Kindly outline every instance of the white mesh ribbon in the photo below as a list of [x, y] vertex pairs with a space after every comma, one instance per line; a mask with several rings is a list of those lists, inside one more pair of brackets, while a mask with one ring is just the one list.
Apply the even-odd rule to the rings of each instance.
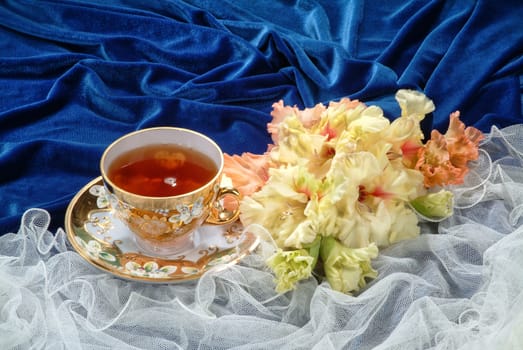
[[317, 349], [523, 349], [523, 161], [523, 127], [519, 125], [500, 130], [494, 127], [482, 146], [482, 156], [464, 186], [455, 188], [457, 209], [452, 217], [438, 224], [427, 222], [422, 224], [422, 235], [417, 239], [401, 242], [384, 250], [373, 263], [379, 272], [378, 278], [356, 297], [333, 292], [326, 283], [318, 284], [314, 278], [300, 284], [295, 291], [282, 295], [275, 294], [273, 278], [260, 255], [252, 255], [230, 268], [209, 272], [196, 282], [172, 285], [146, 284], [121, 280], [90, 265], [69, 247], [62, 229], [54, 234], [47, 231], [49, 216], [44, 210], [32, 209], [24, 214], [18, 234], [10, 233], [0, 236], [0, 349]]

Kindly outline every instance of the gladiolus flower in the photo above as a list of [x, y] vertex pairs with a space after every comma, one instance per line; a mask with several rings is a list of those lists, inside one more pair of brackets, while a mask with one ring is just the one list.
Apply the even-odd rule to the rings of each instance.
[[425, 186], [429, 187], [453, 184], [460, 184], [464, 182], [464, 178], [468, 171], [467, 163], [472, 160], [476, 160], [479, 154], [478, 149], [479, 143], [484, 137], [480, 131], [472, 127], [465, 128], [464, 124], [459, 119], [459, 112], [451, 113], [449, 128], [444, 136], [436, 130], [432, 130], [431, 138], [424, 147], [418, 151], [418, 160], [415, 168], [422, 172], [425, 178]]
[[460, 168], [466, 168], [468, 160], [469, 161], [478, 159], [479, 154], [478, 149], [479, 142], [484, 139], [484, 135], [477, 129], [473, 127], [465, 127], [464, 123], [459, 120], [459, 110], [450, 115], [450, 121], [448, 130], [445, 135], [452, 164]]
[[345, 293], [349, 293], [354, 291], [358, 291], [366, 285], [365, 278], [376, 278], [378, 272], [371, 267], [371, 259], [377, 257], [378, 251], [376, 244], [372, 243], [366, 247], [354, 249], [346, 247], [334, 238], [330, 237], [326, 237], [322, 241], [320, 249], [320, 255], [324, 264], [324, 269], [326, 277], [332, 289]]
[[311, 277], [312, 275], [313, 264], [315, 259], [304, 249], [285, 251], [278, 249], [276, 253], [271, 256], [266, 262], [268, 267], [271, 268], [275, 275], [276, 287], [276, 291], [280, 293], [286, 292], [295, 288], [298, 281]]
[[279, 246], [289, 248], [301, 248], [303, 244], [311, 243], [315, 238], [315, 232], [307, 230], [305, 210], [310, 201], [310, 196], [314, 195], [314, 190], [320, 188], [315, 178], [308, 176], [302, 167], [295, 166], [270, 169], [270, 178], [261, 190], [243, 199], [240, 204], [240, 218], [244, 225], [255, 223], [263, 223], [264, 227], [269, 231]]
[[269, 177], [268, 169], [269, 169], [269, 159], [268, 154], [258, 155], [246, 152], [241, 155], [242, 156], [224, 154], [224, 168], [223, 172], [227, 177], [231, 179], [233, 186], [244, 196], [248, 196], [257, 191], [266, 183]]
[[435, 193], [430, 193], [410, 201], [411, 206], [418, 212], [422, 215], [429, 218], [445, 218], [450, 216], [454, 212], [452, 207], [453, 203], [453, 196], [452, 192], [444, 190], [440, 191]]
[[333, 289], [347, 293], [359, 290], [365, 286], [366, 278], [373, 278], [377, 275], [370, 262], [378, 253], [378, 247], [385, 247], [401, 240], [417, 237], [420, 232], [418, 216], [423, 215], [429, 218], [444, 218], [452, 214], [452, 193], [445, 191], [427, 194], [429, 187], [461, 183], [468, 170], [468, 162], [478, 158], [478, 148], [483, 135], [478, 129], [463, 126], [458, 112], [451, 114], [448, 131], [444, 135], [435, 130], [431, 134], [431, 139], [424, 144], [420, 122], [435, 109], [433, 102], [420, 92], [400, 89], [395, 96], [402, 114], [391, 122], [378, 106], [367, 106], [359, 101], [343, 98], [339, 102], [331, 101], [326, 108], [323, 104], [301, 110], [296, 107], [285, 106], [282, 100], [273, 104], [272, 121], [266, 126], [274, 142], [264, 155], [258, 156], [247, 153], [240, 156], [226, 156], [224, 174], [244, 196], [240, 203], [240, 219], [244, 225], [257, 224], [263, 225], [279, 248], [276, 254], [267, 262], [275, 273], [278, 292], [293, 289], [299, 280], [310, 277], [317, 253], [311, 255], [313, 245], [320, 250], [324, 273]]

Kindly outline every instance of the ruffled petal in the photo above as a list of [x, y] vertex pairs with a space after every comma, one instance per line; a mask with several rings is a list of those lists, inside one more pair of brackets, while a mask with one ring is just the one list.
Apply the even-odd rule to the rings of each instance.
[[269, 268], [271, 268], [275, 275], [276, 287], [276, 291], [280, 293], [286, 292], [295, 288], [298, 281], [311, 277], [313, 265], [315, 259], [304, 249], [288, 251], [283, 251], [282, 249], [278, 249], [276, 253], [271, 256], [266, 262]]
[[345, 293], [349, 293], [358, 291], [366, 285], [366, 278], [375, 278], [378, 272], [372, 268], [371, 259], [376, 258], [378, 254], [378, 249], [375, 244], [371, 244], [367, 247], [355, 249], [346, 247], [334, 238], [328, 237], [323, 239], [320, 250], [320, 255], [324, 263], [324, 269], [326, 277], [332, 289]]
[[[302, 237], [303, 241], [296, 238], [292, 239], [293, 244], [288, 246], [285, 241], [294, 234], [298, 226], [307, 219], [305, 212], [306, 207], [309, 201], [309, 193], [296, 185], [303, 182], [297, 180], [300, 175], [304, 173], [300, 167], [296, 166], [290, 166], [285, 168], [271, 169], [269, 181], [265, 184], [261, 190], [252, 194], [251, 196], [243, 198], [240, 204], [240, 219], [245, 226], [254, 223], [262, 224], [270, 233], [280, 247], [301, 248], [302, 244], [306, 244], [313, 241], [314, 237], [298, 235], [298, 237]], [[310, 184], [311, 188], [317, 188], [315, 184]]]
[[435, 106], [432, 100], [431, 100], [422, 93], [418, 91], [406, 89], [401, 89], [396, 93], [395, 97], [401, 109], [401, 117], [410, 116], [416, 117], [419, 121], [423, 120], [426, 114], [430, 113], [435, 110]]
[[246, 152], [241, 155], [242, 156], [224, 154], [224, 166], [223, 173], [232, 180], [232, 185], [244, 196], [248, 196], [257, 191], [265, 184], [269, 177], [268, 168], [269, 170], [269, 158], [268, 154], [258, 155]]

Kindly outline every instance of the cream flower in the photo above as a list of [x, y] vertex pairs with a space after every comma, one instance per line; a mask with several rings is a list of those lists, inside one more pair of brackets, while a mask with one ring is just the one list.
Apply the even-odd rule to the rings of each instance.
[[352, 101], [344, 97], [340, 102], [331, 102], [325, 112], [321, 116], [320, 120], [310, 128], [311, 132], [315, 133], [326, 137], [326, 142], [332, 145], [336, 144], [336, 139], [344, 132], [349, 130], [349, 124], [359, 119], [366, 108], [364, 104], [357, 101]]
[[315, 207], [317, 202], [317, 196], [313, 196], [315, 197], [309, 201], [306, 206], [303, 213], [305, 217], [294, 229], [290, 234], [286, 237], [282, 246], [288, 248], [301, 248], [313, 242], [316, 238], [320, 229], [319, 224], [311, 219], [314, 218], [315, 211]]
[[296, 116], [290, 116], [283, 121], [279, 126], [279, 131], [278, 146], [272, 149], [270, 153], [272, 160], [280, 164], [302, 164], [307, 162], [321, 153], [326, 138], [321, 135], [312, 133], [300, 122]]
[[452, 192], [444, 190], [434, 193], [430, 193], [416, 198], [410, 202], [411, 206], [419, 213], [424, 216], [428, 218], [445, 218], [451, 216], [453, 212], [453, 196]]
[[285, 251], [278, 249], [276, 253], [271, 256], [266, 262], [268, 267], [272, 269], [275, 275], [276, 287], [276, 291], [280, 293], [286, 292], [295, 288], [298, 281], [311, 277], [313, 265], [315, 259], [304, 249]]
[[401, 111], [401, 117], [411, 116], [415, 117], [420, 121], [424, 119], [426, 114], [430, 113], [435, 110], [434, 102], [428, 98], [422, 93], [418, 91], [405, 89], [401, 89], [396, 93], [395, 97], [400, 107]]
[[[314, 203], [314, 210], [311, 210], [308, 217], [312, 227], [316, 229], [316, 233], [325, 237], [329, 236], [340, 237], [353, 231], [354, 227], [357, 223], [358, 190], [352, 186], [348, 185], [349, 181], [345, 183], [341, 183], [334, 187], [329, 191], [318, 201]], [[367, 236], [358, 236], [356, 246], [366, 246], [369, 242], [368, 234]]]
[[330, 127], [334, 130], [339, 132], [347, 129], [349, 124], [355, 120], [361, 117], [361, 113], [367, 108], [364, 104], [356, 100], [351, 100], [347, 98], [343, 98], [338, 102], [333, 101], [329, 103], [329, 106], [326, 112], [323, 116], [320, 126], [325, 127], [328, 121], [330, 123]]
[[278, 145], [279, 135], [279, 124], [288, 117], [293, 116], [299, 120], [305, 128], [310, 128], [320, 120], [322, 114], [327, 108], [321, 103], [316, 105], [312, 108], [305, 108], [304, 110], [300, 110], [296, 107], [285, 106], [282, 100], [272, 105], [273, 109], [271, 115], [273, 118], [271, 122], [267, 124], [267, 128], [273, 140], [274, 144]]
[[365, 137], [370, 134], [375, 134], [384, 130], [390, 125], [390, 121], [384, 117], [383, 112], [379, 107], [375, 106], [371, 106], [364, 109], [360, 115], [360, 117], [350, 122], [348, 126], [348, 130], [356, 136], [361, 137]]
[[272, 105], [273, 109], [271, 113], [272, 118], [273, 118], [271, 122], [267, 124], [267, 129], [271, 136], [274, 144], [278, 144], [279, 132], [279, 124], [286, 118], [290, 116], [296, 116], [299, 112], [298, 107], [285, 106], [282, 99]]
[[386, 134], [384, 135], [388, 142], [392, 143], [394, 145], [401, 145], [407, 141], [411, 140], [410, 141], [420, 145], [422, 145], [422, 140], [424, 139], [424, 135], [421, 129], [418, 119], [411, 116], [406, 116], [397, 118], [391, 122]]
[[391, 160], [400, 159], [403, 165], [404, 166], [411, 169], [416, 165], [418, 150], [423, 147], [422, 139], [424, 139], [424, 135], [421, 129], [419, 122], [416, 117], [408, 116], [395, 119], [387, 130], [383, 135], [383, 139], [391, 144], [391, 148], [388, 155]]
[[226, 165], [235, 185], [247, 194], [240, 203], [240, 218], [244, 225], [255, 223], [263, 225], [269, 231], [279, 250], [268, 262], [275, 273], [279, 291], [293, 289], [299, 279], [308, 278], [315, 263], [311, 258], [309, 247], [321, 241], [321, 257], [325, 274], [333, 289], [347, 293], [361, 289], [366, 284], [366, 278], [374, 278], [376, 274], [369, 261], [378, 254], [378, 248], [419, 236], [418, 214], [450, 216], [452, 205], [448, 193], [427, 194], [430, 185], [460, 182], [468, 170], [467, 163], [478, 156], [478, 145], [484, 136], [475, 128], [465, 128], [457, 113], [451, 115], [449, 129], [444, 136], [435, 130], [431, 140], [425, 144], [420, 122], [435, 109], [433, 102], [420, 92], [400, 89], [395, 96], [402, 114], [391, 123], [380, 108], [345, 98], [325, 106], [321, 104], [301, 110], [296, 107], [285, 106], [283, 101], [273, 104], [272, 121], [267, 126], [274, 142], [264, 156], [227, 157]]
[[323, 239], [320, 250], [320, 255], [324, 263], [324, 270], [328, 281], [333, 289], [345, 293], [349, 293], [354, 291], [358, 291], [366, 285], [365, 278], [375, 278], [378, 272], [371, 267], [371, 259], [376, 258], [378, 254], [378, 249], [375, 244], [371, 244], [364, 248], [354, 249], [345, 246], [332, 237], [328, 237]]
[[[403, 203], [425, 193], [423, 185], [423, 176], [416, 171], [399, 169], [393, 167], [387, 164], [386, 152], [382, 152], [380, 159], [370, 152], [357, 152], [347, 155], [338, 155], [334, 160], [324, 187], [325, 193], [320, 200], [315, 214], [307, 215], [312, 221], [314, 227], [319, 227], [322, 235], [336, 237], [347, 246], [356, 248], [363, 247], [374, 241], [380, 246], [386, 246], [396, 239], [390, 237], [393, 232], [391, 230], [396, 220], [407, 216], [411, 224], [408, 210]], [[407, 233], [409, 237], [415, 232], [419, 232], [415, 221], [414, 228]]]
[[387, 237], [388, 242], [383, 246], [387, 246], [393, 244], [402, 240], [411, 239], [418, 237], [420, 233], [420, 228], [418, 225], [418, 218], [414, 211], [409, 208], [404, 202], [389, 202], [388, 204], [387, 212], [391, 214], [391, 223]]
[[[270, 177], [264, 188], [250, 196], [243, 199], [240, 204], [240, 218], [244, 225], [248, 225], [252, 223], [262, 223], [271, 234], [280, 247], [288, 247], [286, 241], [289, 236], [294, 235], [292, 247], [299, 248], [303, 244], [311, 243], [315, 238], [315, 232], [305, 230], [303, 222], [307, 220], [305, 209], [314, 191], [320, 187], [313, 176], [302, 179], [308, 173], [300, 166], [289, 166], [270, 170]], [[298, 227], [301, 231], [300, 239], [295, 237], [300, 233], [295, 232]]]

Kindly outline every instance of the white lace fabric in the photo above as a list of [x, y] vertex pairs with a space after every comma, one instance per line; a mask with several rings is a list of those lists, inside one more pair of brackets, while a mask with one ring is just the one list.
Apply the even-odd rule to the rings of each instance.
[[53, 233], [47, 230], [50, 218], [46, 210], [30, 209], [23, 215], [18, 233], [7, 233], [0, 237], [0, 349], [383, 349], [523, 349], [523, 182], [523, 125], [517, 125], [501, 130], [494, 127], [482, 145], [482, 156], [464, 185], [455, 188], [457, 209], [452, 217], [438, 224], [423, 222], [420, 238], [398, 243], [382, 251], [373, 264], [380, 274], [359, 295], [351, 296], [332, 291], [326, 282], [320, 284], [314, 279], [300, 283], [295, 291], [280, 295], [275, 292], [273, 278], [259, 254], [250, 255], [240, 263], [220, 271], [210, 271], [197, 281], [179, 284], [148, 284], [123, 280], [95, 268], [78, 255], [69, 245], [63, 230]]

